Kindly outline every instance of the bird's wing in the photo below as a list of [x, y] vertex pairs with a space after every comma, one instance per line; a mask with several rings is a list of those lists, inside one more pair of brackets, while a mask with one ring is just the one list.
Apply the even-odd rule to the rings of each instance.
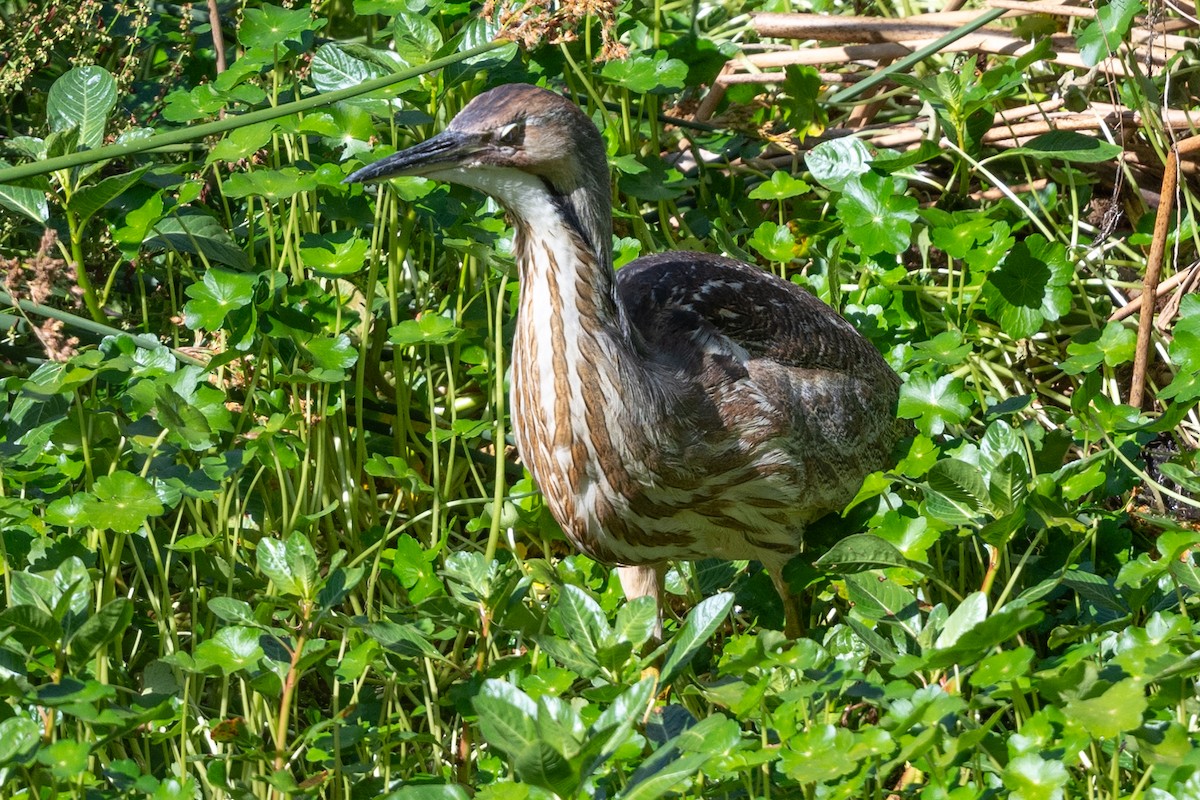
[[881, 370], [891, 373], [877, 351], [847, 321], [815, 297], [796, 286], [758, 268], [730, 259], [706, 253], [678, 251], [640, 258], [617, 271], [616, 290], [632, 324], [653, 349], [679, 352], [680, 348], [695, 347], [696, 336], [715, 336], [736, 351], [743, 351], [751, 359], [768, 359], [782, 366], [808, 370], [842, 371]]

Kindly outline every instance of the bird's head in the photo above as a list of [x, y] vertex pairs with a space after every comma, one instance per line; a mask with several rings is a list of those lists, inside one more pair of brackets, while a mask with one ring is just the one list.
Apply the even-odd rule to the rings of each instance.
[[420, 176], [473, 186], [508, 204], [491, 174], [513, 169], [540, 179], [554, 195], [568, 195], [600, 174], [607, 185], [607, 168], [603, 143], [593, 122], [573, 103], [552, 92], [523, 83], [499, 86], [473, 99], [439, 135], [359, 169], [346, 178], [346, 183], [373, 183], [401, 176]]

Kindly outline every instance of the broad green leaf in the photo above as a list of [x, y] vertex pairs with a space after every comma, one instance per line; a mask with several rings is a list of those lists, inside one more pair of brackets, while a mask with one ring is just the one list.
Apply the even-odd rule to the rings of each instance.
[[12, 764], [26, 764], [34, 755], [40, 745], [40, 730], [38, 724], [31, 719], [24, 717], [10, 717], [0, 721], [0, 768]]
[[779, 263], [787, 263], [796, 257], [798, 248], [793, 234], [787, 226], [768, 221], [763, 221], [758, 226], [747, 243], [769, 261]]
[[188, 286], [184, 293], [191, 299], [184, 305], [184, 322], [190, 329], [218, 330], [230, 312], [244, 307], [252, 301], [259, 275], [236, 273], [212, 267], [205, 273], [202, 281]]
[[1034, 158], [1063, 160], [1075, 163], [1098, 163], [1110, 161], [1118, 157], [1122, 151], [1122, 147], [1075, 131], [1060, 130], [1050, 132], [1037, 136], [1022, 146], [1006, 151], [1004, 155], [1024, 155]]
[[208, 603], [209, 610], [219, 618], [226, 622], [256, 625], [252, 610], [249, 604], [242, 600], [236, 598], [223, 596], [212, 598]]
[[[12, 211], [23, 215], [37, 224], [44, 225], [49, 218], [49, 208], [45, 191], [37, 188], [7, 184], [0, 184], [0, 205]], [[6, 161], [0, 160], [0, 169], [10, 166]]]
[[180, 214], [161, 219], [154, 223], [149, 236], [142, 245], [149, 251], [169, 250], [200, 255], [210, 261], [240, 269], [248, 269], [249, 260], [244, 252], [237, 247], [230, 235], [218, 220], [205, 214]]
[[108, 204], [122, 195], [139, 181], [150, 168], [146, 166], [129, 172], [107, 177], [95, 184], [83, 187], [73, 195], [68, 203], [68, 209], [80, 218], [79, 226], [86, 225], [92, 216]]
[[458, 338], [462, 332], [451, 319], [432, 312], [425, 312], [414, 320], [406, 320], [388, 330], [389, 340], [392, 344], [404, 346], [418, 344], [446, 345]]
[[938, 461], [929, 471], [925, 488], [926, 508], [931, 516], [951, 524], [964, 525], [976, 522], [989, 508], [989, 496], [987, 487], [978, 468], [960, 460], [949, 458]]
[[990, 273], [986, 290], [988, 314], [1000, 324], [1006, 334], [1013, 338], [1026, 338], [1038, 332], [1046, 320], [1055, 321], [1070, 311], [1072, 299], [1069, 287], [1073, 276], [1072, 266], [1067, 259], [1064, 246], [1057, 242], [1049, 242], [1039, 234], [1033, 234], [1015, 244], [999, 268]]
[[837, 202], [837, 210], [849, 238], [866, 256], [882, 252], [897, 254], [904, 252], [909, 246], [912, 238], [912, 222], [917, 219], [918, 200], [898, 193], [895, 181], [890, 177], [881, 176], [874, 172], [868, 171], [857, 178], [846, 181], [843, 187], [843, 195]]
[[259, 643], [259, 632], [252, 628], [241, 626], [231, 626], [219, 630], [214, 634], [196, 645], [195, 656], [197, 665], [201, 670], [211, 666], [217, 666], [224, 675], [229, 675], [239, 670], [254, 666], [265, 653]]
[[256, 549], [258, 567], [275, 585], [282, 594], [294, 596], [308, 600], [315, 599], [319, 579], [317, 559], [312, 545], [302, 533], [295, 532], [285, 541], [268, 538], [261, 539]]
[[978, 663], [994, 647], [1007, 641], [1023, 631], [1039, 623], [1043, 618], [1043, 613], [1028, 606], [1017, 606], [1009, 605], [993, 613], [982, 621], [961, 633], [954, 645], [927, 653], [921, 660], [926, 669], [938, 669], [957, 665], [965, 667]]
[[487, 678], [471, 702], [479, 718], [480, 728], [486, 740], [494, 746], [509, 755], [515, 755], [536, 743], [538, 738], [536, 725], [537, 707], [535, 702], [521, 690], [506, 682]]
[[328, 370], [344, 370], [353, 366], [358, 361], [358, 351], [347, 334], [340, 334], [333, 337], [315, 337], [305, 342], [304, 347], [312, 357], [315, 364], [320, 368]]
[[49, 612], [33, 605], [16, 605], [0, 611], [0, 630], [11, 629], [17, 631], [17, 639], [30, 640], [38, 646], [45, 647], [58, 647], [63, 635], [62, 627]]
[[306, 234], [299, 251], [304, 264], [323, 275], [332, 276], [350, 275], [363, 270], [366, 264], [369, 243], [366, 239], [355, 236], [352, 231], [319, 235]]
[[440, 784], [438, 785], [412, 785], [403, 787], [385, 796], [384, 800], [470, 800], [471, 796], [463, 786], [456, 784]]
[[405, 9], [397, 12], [392, 19], [393, 46], [396, 52], [405, 63], [411, 66], [420, 66], [433, 59], [443, 45], [443, 38], [437, 27], [426, 14], [418, 13], [413, 10]]
[[1087, 329], [1073, 336], [1067, 345], [1068, 358], [1059, 365], [1067, 374], [1076, 375], [1095, 369], [1102, 363], [1110, 367], [1115, 367], [1133, 361], [1136, 344], [1136, 331], [1118, 322], [1108, 322], [1102, 330], [1093, 328]]
[[942, 434], [948, 425], [957, 425], [970, 417], [972, 397], [964, 388], [962, 380], [948, 374], [936, 379], [929, 375], [919, 373], [911, 376], [901, 387], [897, 413], [900, 418], [914, 420], [919, 431], [927, 436], [933, 437]]
[[392, 565], [392, 571], [408, 591], [408, 597], [414, 603], [419, 603], [428, 597], [441, 592], [442, 588], [432, 564], [438, 555], [436, 550], [425, 551], [418, 542], [408, 534], [403, 534], [396, 540], [395, 553]]
[[687, 75], [687, 65], [677, 59], [669, 58], [667, 52], [659, 50], [652, 56], [642, 53], [635, 54], [625, 59], [609, 60], [601, 70], [604, 78], [636, 94], [656, 93], [683, 88]]
[[86, 742], [70, 739], [63, 739], [49, 744], [41, 748], [37, 753], [37, 761], [49, 768], [50, 773], [60, 780], [67, 781], [74, 780], [87, 769], [90, 747]]
[[1093, 738], [1115, 740], [1122, 734], [1141, 726], [1141, 716], [1147, 709], [1146, 688], [1139, 680], [1127, 678], [1111, 686], [1101, 696], [1083, 700], [1072, 700], [1062, 709], [1069, 719], [1082, 725]]
[[749, 194], [749, 198], [753, 200], [771, 200], [778, 201], [808, 193], [812, 189], [807, 183], [790, 175], [789, 173], [777, 170], [773, 172], [769, 180], [754, 187]]
[[973, 592], [967, 596], [947, 619], [934, 645], [937, 648], [946, 648], [955, 645], [963, 634], [980, 623], [986, 618], [988, 610], [988, 597], [982, 592]]
[[630, 642], [636, 647], [647, 641], [652, 634], [657, 617], [657, 605], [653, 597], [643, 596], [624, 603], [618, 610], [614, 631], [617, 640]]
[[870, 171], [871, 153], [860, 139], [849, 137], [843, 137], [820, 143], [806, 154], [805, 163], [815, 179], [825, 187], [834, 191], [843, 191], [847, 183]]
[[552, 614], [557, 620], [565, 635], [577, 644], [585, 654], [594, 658], [604, 646], [611, 644], [613, 635], [602, 610], [596, 601], [584, 590], [574, 585], [564, 585]]
[[117, 81], [101, 66], [80, 66], [70, 70], [57, 79], [51, 87], [46, 98], [46, 111], [51, 131], [62, 132], [74, 127], [78, 129], [79, 135], [78, 144], [84, 148], [95, 149], [103, 144], [105, 130], [109, 117], [117, 102]]
[[1113, 0], [1097, 10], [1096, 19], [1083, 27], [1077, 35], [1077, 41], [1082, 59], [1089, 67], [1097, 65], [1101, 61], [1114, 53], [1129, 31], [1135, 16], [1143, 11], [1145, 7], [1139, 0]]
[[1005, 684], [1029, 674], [1034, 651], [1025, 644], [1014, 649], [1001, 651], [982, 660], [970, 678], [971, 684], [978, 689]]
[[85, 620], [68, 640], [72, 664], [78, 667], [83, 666], [103, 647], [120, 636], [132, 621], [134, 610], [133, 603], [126, 598], [117, 598], [108, 603], [97, 612]]
[[314, 85], [319, 92], [326, 93], [358, 85], [364, 82], [387, 75], [389, 71], [381, 65], [357, 58], [337, 44], [326, 44], [317, 49], [311, 63], [311, 77]]
[[364, 632], [388, 650], [408, 657], [432, 659], [436, 661], [447, 661], [444, 657], [425, 636], [413, 625], [396, 623], [389, 620], [382, 620], [365, 625]]
[[724, 620], [733, 606], [734, 595], [728, 592], [724, 592], [705, 599], [694, 607], [679, 630], [671, 640], [665, 656], [660, 681], [661, 685], [666, 686], [694, 656]]
[[96, 527], [109, 529], [124, 533], [131, 533], [141, 528], [149, 518], [163, 513], [164, 508], [154, 489], [146, 479], [120, 469], [110, 475], [100, 477], [92, 488], [92, 492], [99, 502], [90, 511], [90, 524]]
[[219, 161], [234, 162], [249, 158], [272, 141], [273, 134], [280, 128], [280, 120], [272, 120], [264, 122], [241, 126], [231, 131], [213, 146], [204, 163], [211, 164]]
[[876, 535], [864, 533], [850, 535], [838, 541], [818, 559], [814, 562], [817, 567], [844, 575], [875, 568], [898, 567], [907, 567], [911, 564], [893, 545]]
[[802, 785], [822, 784], [848, 775], [858, 770], [861, 761], [871, 762], [895, 748], [891, 738], [887, 732], [877, 728], [868, 727], [860, 733], [830, 724], [815, 724], [810, 728], [791, 737], [781, 751], [780, 768], [788, 777]]
[[309, 8], [305, 7], [295, 10], [288, 10], [278, 6], [265, 4], [256, 8], [248, 8], [244, 10], [242, 23], [238, 30], [238, 40], [244, 46], [269, 50], [290, 41], [298, 43], [305, 32], [321, 30], [327, 21], [319, 18], [314, 19]]
[[89, 494], [83, 492], [79, 492], [67, 497], [62, 497], [50, 503], [45, 512], [45, 519], [48, 524], [74, 528], [97, 525], [92, 520], [92, 514], [99, 502], [96, 498]]
[[1004, 769], [1002, 776], [1004, 785], [1009, 791], [1007, 797], [1011, 800], [1060, 800], [1064, 797], [1063, 788], [1068, 784], [1069, 774], [1060, 760], [1045, 760], [1039, 755], [1030, 753], [1013, 758]]
[[292, 197], [303, 192], [312, 192], [317, 188], [318, 182], [317, 176], [310, 171], [302, 172], [295, 166], [287, 166], [280, 169], [256, 169], [251, 171], [234, 173], [224, 182], [224, 194], [231, 198], [242, 198], [250, 196], [261, 196], [275, 202]]
[[876, 574], [860, 572], [845, 576], [845, 582], [849, 599], [854, 605], [855, 613], [868, 620], [877, 621], [889, 618], [910, 618], [917, 607], [917, 601], [913, 594], [889, 578]]

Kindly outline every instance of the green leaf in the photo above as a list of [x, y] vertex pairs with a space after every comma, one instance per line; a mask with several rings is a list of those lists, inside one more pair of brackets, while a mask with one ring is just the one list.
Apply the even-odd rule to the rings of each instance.
[[851, 534], [838, 541], [819, 558], [815, 561], [815, 565], [823, 569], [845, 575], [870, 569], [892, 567], [907, 567], [912, 564], [890, 543], [875, 534]]
[[92, 514], [99, 502], [90, 494], [80, 492], [67, 497], [60, 498], [50, 503], [45, 512], [45, 519], [48, 524], [74, 528], [95, 525], [92, 521]]
[[305, 7], [295, 10], [289, 10], [269, 4], [265, 4], [257, 8], [248, 8], [243, 11], [243, 21], [237, 32], [239, 42], [246, 47], [261, 48], [269, 50], [290, 41], [299, 42], [305, 32], [321, 30], [327, 21], [323, 19], [313, 19], [309, 8]]
[[[12, 211], [23, 215], [37, 224], [45, 224], [49, 218], [49, 208], [45, 191], [40, 189], [7, 184], [0, 184], [0, 205]], [[6, 161], [0, 160], [0, 169], [10, 166]]]
[[837, 202], [837, 209], [849, 239], [867, 255], [883, 252], [898, 254], [903, 252], [910, 246], [912, 235], [912, 222], [917, 219], [918, 200], [899, 194], [896, 183], [892, 178], [871, 171], [846, 182], [843, 187], [844, 194]]
[[209, 666], [217, 666], [225, 676], [253, 666], [265, 655], [259, 643], [259, 632], [255, 629], [243, 626], [232, 626], [218, 630], [213, 636], [198, 643], [195, 648], [194, 654], [198, 668], [205, 669]]
[[141, 180], [142, 176], [150, 169], [146, 166], [129, 172], [110, 176], [93, 185], [86, 186], [72, 195], [67, 205], [69, 210], [79, 216], [79, 227], [87, 224], [95, 213], [120, 196]]
[[611, 644], [614, 637], [602, 610], [596, 601], [585, 590], [573, 585], [564, 585], [552, 614], [567, 637], [577, 644], [586, 655], [595, 658], [601, 649]]
[[0, 611], [0, 631], [7, 628], [16, 629], [19, 639], [30, 639], [38, 646], [58, 647], [63, 635], [62, 627], [49, 612], [33, 605], [16, 605]]
[[1138, 0], [1113, 0], [1097, 10], [1096, 19], [1082, 28], [1077, 35], [1077, 42], [1083, 62], [1090, 67], [1096, 66], [1101, 61], [1114, 53], [1131, 28], [1135, 16], [1144, 10], [1144, 5]]
[[889, 578], [875, 574], [863, 572], [849, 575], [844, 578], [850, 601], [854, 604], [855, 613], [870, 621], [878, 621], [890, 618], [911, 617], [917, 606], [917, 602], [912, 593]]
[[256, 547], [257, 563], [260, 571], [272, 581], [280, 593], [308, 600], [314, 600], [318, 588], [319, 576], [316, 554], [309, 540], [301, 533], [295, 532], [285, 541], [267, 538], [261, 539]]
[[1006, 334], [1013, 338], [1026, 338], [1038, 332], [1046, 320], [1055, 321], [1071, 309], [1072, 298], [1069, 286], [1074, 275], [1063, 244], [1056, 242], [1049, 242], [1039, 234], [1033, 234], [1015, 244], [999, 268], [990, 273], [986, 289], [988, 314], [1000, 324]]
[[103, 647], [120, 636], [132, 621], [134, 609], [132, 602], [124, 598], [117, 598], [103, 606], [99, 611], [86, 619], [68, 640], [71, 662], [77, 667], [83, 666]]
[[617, 640], [632, 643], [636, 648], [648, 640], [652, 634], [657, 620], [657, 605], [653, 597], [643, 596], [624, 603], [618, 610], [616, 621], [613, 632]]
[[1122, 152], [1122, 147], [1075, 131], [1059, 130], [1039, 135], [1022, 146], [1006, 151], [1003, 155], [1023, 155], [1038, 159], [1058, 159], [1074, 163], [1098, 163], [1110, 161], [1118, 157]]
[[306, 266], [325, 276], [339, 276], [350, 275], [362, 270], [367, 260], [368, 240], [355, 236], [352, 230], [319, 235], [313, 234], [306, 234], [299, 250], [301, 258]]
[[1002, 777], [1004, 785], [1009, 791], [1007, 797], [1011, 800], [1063, 800], [1063, 790], [1069, 779], [1069, 774], [1060, 760], [1045, 760], [1039, 755], [1031, 753], [1012, 759], [1004, 769]]
[[1067, 717], [1083, 726], [1092, 737], [1099, 739], [1115, 740], [1123, 733], [1137, 729], [1142, 725], [1142, 716], [1148, 707], [1145, 689], [1141, 682], [1133, 678], [1128, 678], [1111, 686], [1100, 696], [1088, 699], [1074, 700], [1067, 703], [1063, 710]]
[[332, 43], [320, 46], [313, 56], [311, 64], [311, 77], [314, 85], [319, 92], [326, 93], [358, 85], [364, 82], [387, 75], [389, 71], [382, 66], [353, 56], [341, 46]]
[[979, 469], [973, 465], [953, 458], [939, 460], [929, 471], [925, 491], [927, 512], [932, 516], [950, 524], [963, 525], [975, 523], [989, 507], [989, 493]]
[[91, 491], [99, 502], [90, 510], [90, 522], [93, 526], [130, 534], [140, 529], [149, 517], [161, 515], [165, 508], [151, 485], [146, 479], [125, 471], [117, 471], [109, 475], [98, 478]]
[[1039, 623], [1044, 615], [1039, 611], [1028, 606], [1009, 605], [993, 613], [985, 619], [960, 634], [955, 644], [949, 647], [929, 651], [921, 660], [925, 669], [939, 669], [957, 665], [964, 668], [979, 662], [994, 647], [1014, 637], [1022, 631]]
[[420, 66], [433, 59], [443, 45], [443, 38], [437, 26], [428, 18], [427, 14], [418, 13], [412, 10], [405, 9], [397, 11], [392, 20], [392, 43], [396, 53], [410, 66]]
[[901, 387], [897, 413], [900, 418], [914, 420], [919, 431], [929, 437], [941, 435], [948, 425], [956, 425], [970, 417], [972, 397], [963, 387], [962, 380], [947, 374], [937, 379], [923, 373], [912, 375]]
[[843, 191], [848, 183], [867, 173], [870, 169], [872, 155], [863, 142], [857, 138], [843, 137], [820, 143], [805, 155], [805, 163], [815, 179], [825, 187], [834, 191]]
[[462, 332], [451, 319], [432, 312], [421, 313], [418, 319], [404, 321], [388, 330], [389, 340], [393, 345], [405, 346], [419, 344], [444, 345], [449, 344], [458, 338]]
[[241, 126], [232, 130], [211, 149], [205, 161], [206, 165], [222, 161], [227, 162], [234, 162], [249, 158], [270, 143], [274, 134], [280, 127], [279, 119], [265, 122]]
[[80, 66], [70, 70], [57, 79], [51, 87], [46, 99], [46, 110], [51, 132], [62, 132], [74, 127], [78, 129], [80, 147], [95, 149], [102, 145], [109, 116], [117, 103], [117, 81], [101, 66]]
[[602, 72], [604, 78], [636, 94], [657, 93], [683, 88], [688, 73], [687, 65], [677, 59], [669, 58], [667, 52], [660, 50], [652, 56], [640, 53], [624, 59], [612, 60], [605, 63]]
[[0, 766], [28, 763], [37, 751], [40, 743], [40, 732], [38, 724], [31, 719], [24, 717], [10, 717], [0, 721]]
[[249, 261], [245, 253], [235, 245], [231, 237], [218, 220], [205, 214], [197, 213], [166, 217], [155, 222], [151, 230], [152, 235], [142, 243], [147, 250], [171, 250], [199, 255], [211, 261], [239, 269], [248, 269]]
[[946, 648], [955, 645], [964, 633], [979, 624], [986, 618], [988, 610], [988, 597], [982, 592], [973, 592], [966, 597], [946, 620], [938, 637], [934, 644], [935, 648]]
[[537, 743], [538, 737], [536, 724], [537, 706], [531, 698], [519, 689], [506, 682], [487, 678], [477, 694], [472, 700], [472, 704], [479, 717], [480, 729], [487, 741], [512, 757]]
[[749, 198], [753, 200], [771, 200], [778, 201], [808, 193], [812, 189], [807, 183], [794, 177], [787, 172], [779, 171], [774, 171], [769, 180], [754, 187], [749, 194]]
[[747, 243], [769, 261], [780, 263], [788, 263], [797, 256], [797, 249], [796, 242], [789, 228], [770, 221], [760, 223]]
[[465, 788], [457, 784], [442, 784], [440, 785], [415, 785], [405, 786], [385, 796], [387, 800], [469, 800], [470, 796]]
[[184, 293], [191, 299], [184, 305], [184, 323], [191, 329], [218, 330], [228, 314], [249, 304], [253, 300], [255, 288], [259, 280], [259, 275], [236, 273], [212, 267], [205, 273], [201, 283], [194, 283], [188, 286]]
[[1132, 361], [1136, 347], [1136, 332], [1119, 322], [1108, 322], [1103, 329], [1092, 328], [1084, 330], [1073, 336], [1067, 345], [1068, 358], [1061, 362], [1060, 367], [1066, 374], [1077, 375], [1096, 369], [1102, 363], [1110, 367], [1115, 367]]
[[734, 596], [731, 592], [724, 592], [705, 599], [694, 607], [679, 630], [671, 640], [665, 656], [660, 679], [661, 685], [666, 686], [686, 666], [726, 617], [733, 606]]
[[256, 625], [252, 610], [249, 604], [237, 598], [223, 596], [210, 599], [208, 603], [209, 610], [220, 619], [226, 622]]
[[46, 766], [52, 775], [61, 780], [73, 780], [86, 771], [90, 748], [86, 742], [69, 739], [63, 739], [42, 747], [37, 754], [37, 761]]
[[275, 202], [290, 198], [300, 193], [314, 191], [318, 185], [318, 176], [310, 171], [301, 172], [297, 167], [288, 166], [280, 169], [259, 169], [235, 173], [226, 179], [223, 189], [226, 196], [232, 198], [242, 198], [252, 196], [261, 196]]
[[316, 366], [322, 369], [341, 371], [351, 367], [358, 361], [358, 351], [347, 334], [340, 334], [334, 337], [315, 337], [307, 341], [304, 346], [313, 359]]
[[1014, 649], [1001, 651], [982, 660], [972, 674], [970, 680], [971, 684], [978, 689], [1004, 684], [1029, 674], [1034, 652], [1030, 647], [1022, 645]]

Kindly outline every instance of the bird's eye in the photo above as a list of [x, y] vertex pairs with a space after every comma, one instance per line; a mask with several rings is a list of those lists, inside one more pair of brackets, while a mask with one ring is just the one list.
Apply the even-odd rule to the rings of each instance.
[[524, 134], [524, 125], [518, 122], [514, 122], [497, 129], [494, 135], [495, 140], [497, 143], [509, 146], [518, 146], [523, 142]]

